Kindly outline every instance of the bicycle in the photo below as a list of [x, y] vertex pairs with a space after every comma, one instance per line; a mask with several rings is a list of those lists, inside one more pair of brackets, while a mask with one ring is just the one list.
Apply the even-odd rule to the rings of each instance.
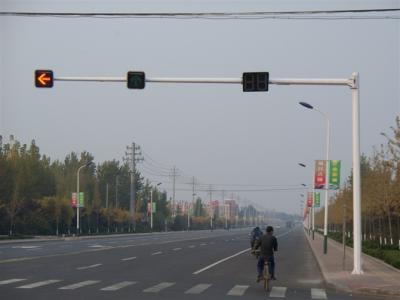
[[267, 261], [265, 261], [264, 266], [263, 278], [264, 282], [264, 290], [268, 292], [269, 290], [270, 292], [270, 288], [271, 274], [269, 272], [269, 262]]

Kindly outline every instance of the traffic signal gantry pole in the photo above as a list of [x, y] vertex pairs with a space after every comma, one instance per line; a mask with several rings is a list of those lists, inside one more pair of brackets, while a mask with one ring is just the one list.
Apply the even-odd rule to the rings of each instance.
[[[354, 264], [352, 274], [363, 274], [361, 266], [361, 190], [360, 167], [360, 137], [359, 104], [359, 75], [356, 71], [349, 79], [304, 79], [282, 78], [276, 79], [270, 78], [267, 83], [277, 85], [309, 85], [346, 86], [350, 88], [352, 92], [352, 136], [353, 180], [353, 217], [354, 239]], [[243, 84], [243, 78], [191, 78], [169, 77], [155, 77], [153, 78], [146, 78], [144, 82], [165, 83], [191, 83], [234, 84]], [[54, 81], [81, 81], [104, 82], [127, 82], [127, 77], [54, 77]]]

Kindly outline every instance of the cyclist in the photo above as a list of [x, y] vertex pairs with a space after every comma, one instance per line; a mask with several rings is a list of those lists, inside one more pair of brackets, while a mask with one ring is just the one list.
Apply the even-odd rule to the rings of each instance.
[[269, 273], [272, 280], [276, 280], [275, 273], [275, 267], [274, 254], [278, 249], [278, 245], [276, 237], [272, 234], [274, 230], [272, 226], [268, 226], [266, 229], [266, 234], [263, 235], [260, 240], [261, 253], [257, 265], [257, 270], [258, 274], [257, 278], [257, 282], [263, 280], [263, 274], [265, 262], [266, 260], [269, 264]]
[[254, 251], [257, 246], [256, 244], [255, 246], [256, 241], [260, 239], [263, 234], [260, 228], [259, 227], [255, 227], [252, 231], [250, 235], [251, 237], [250, 241], [251, 245], [252, 252], [254, 252]]

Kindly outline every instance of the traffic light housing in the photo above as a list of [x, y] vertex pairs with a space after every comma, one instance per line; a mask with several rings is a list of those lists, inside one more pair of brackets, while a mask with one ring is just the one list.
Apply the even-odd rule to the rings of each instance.
[[129, 71], [127, 74], [127, 87], [130, 89], [144, 89], [145, 85], [145, 74], [144, 72], [134, 71]]
[[243, 92], [245, 92], [269, 91], [268, 90], [269, 82], [269, 72], [248, 72], [243, 74], [242, 78]]
[[38, 88], [52, 88], [54, 79], [52, 70], [35, 70], [35, 86]]

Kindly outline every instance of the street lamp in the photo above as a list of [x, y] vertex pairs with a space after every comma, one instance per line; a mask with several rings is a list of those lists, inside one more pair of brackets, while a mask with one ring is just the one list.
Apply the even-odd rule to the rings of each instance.
[[[153, 193], [154, 191], [152, 187], [151, 190], [151, 194], [150, 211], [151, 215], [150, 218], [151, 228], [151, 232], [153, 229]], [[161, 182], [160, 182], [156, 184], [156, 187], [162, 184]]]
[[76, 231], [78, 235], [80, 232], [79, 220], [80, 221], [79, 215], [80, 211], [79, 190], [79, 183], [80, 183], [79, 179], [79, 175], [80, 171], [82, 168], [90, 166], [90, 165], [94, 163], [91, 161], [83, 165], [78, 168], [77, 173], [77, 204], [76, 209], [77, 207], [77, 220]]
[[318, 112], [325, 118], [326, 122], [326, 172], [325, 177], [326, 175], [325, 186], [325, 198], [324, 219], [324, 254], [328, 253], [327, 252], [327, 234], [328, 212], [328, 202], [329, 180], [329, 161], [330, 139], [330, 121], [328, 115], [309, 104], [305, 102], [299, 102], [299, 104], [309, 109], [314, 110]]
[[[315, 223], [315, 209], [314, 196], [314, 192], [315, 192], [313, 187], [314, 185], [313, 181], [314, 181], [313, 175], [312, 177], [311, 183], [312, 199], [312, 205], [311, 209], [312, 217], [311, 222], [312, 234], [312, 238], [314, 241]], [[298, 163], [299, 166], [306, 168], [307, 166], [303, 163]]]

